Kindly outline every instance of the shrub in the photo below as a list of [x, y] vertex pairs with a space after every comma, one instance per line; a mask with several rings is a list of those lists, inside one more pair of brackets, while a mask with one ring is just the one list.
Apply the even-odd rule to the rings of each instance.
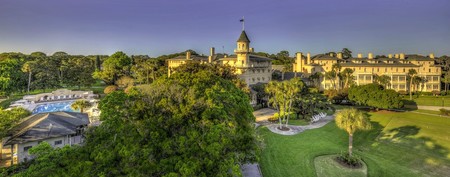
[[360, 167], [362, 165], [361, 160], [361, 158], [359, 156], [355, 155], [350, 156], [348, 152], [341, 152], [337, 158], [338, 161], [343, 163], [351, 167]]

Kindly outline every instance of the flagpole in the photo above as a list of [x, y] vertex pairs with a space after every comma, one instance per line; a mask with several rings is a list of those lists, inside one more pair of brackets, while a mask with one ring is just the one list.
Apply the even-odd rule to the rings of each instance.
[[244, 32], [245, 28], [245, 22], [244, 17], [243, 15], [242, 21], [242, 25], [243, 25], [242, 29]]

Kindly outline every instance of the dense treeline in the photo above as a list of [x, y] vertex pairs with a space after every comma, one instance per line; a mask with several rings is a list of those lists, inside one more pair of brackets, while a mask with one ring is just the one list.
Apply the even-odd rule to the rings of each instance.
[[48, 56], [41, 52], [35, 52], [28, 55], [17, 53], [4, 53], [0, 54], [0, 96], [8, 96], [14, 92], [25, 92], [38, 89], [46, 89], [64, 87], [83, 87], [90, 86], [96, 82], [92, 77], [92, 73], [96, 70], [96, 56], [92, 56], [70, 55], [64, 52], [57, 52], [50, 56]]
[[48, 143], [42, 143], [29, 151], [37, 157], [32, 162], [13, 167], [5, 170], [2, 175], [27, 176], [240, 176], [239, 164], [256, 161], [260, 151], [253, 123], [254, 118], [247, 94], [237, 87], [236, 77], [226, 68], [220, 71], [216, 70], [216, 66], [205, 64], [191, 64], [181, 68], [185, 72], [177, 72], [169, 78], [161, 77], [151, 84], [132, 88], [126, 93], [119, 91], [113, 92], [102, 99], [99, 107], [102, 111], [101, 118], [103, 122], [100, 126], [89, 129], [85, 145], [80, 147], [76, 146], [53, 149]]
[[[0, 97], [5, 97], [9, 96], [13, 93], [23, 93], [39, 89], [45, 90], [47, 89], [69, 87], [89, 87], [96, 83], [96, 79], [104, 81], [107, 85], [119, 85], [115, 82], [124, 76], [129, 77], [137, 84], [148, 84], [167, 73], [167, 69], [165, 65], [165, 59], [172, 58], [186, 53], [182, 52], [167, 55], [163, 55], [156, 58], [151, 58], [146, 55], [134, 55], [129, 56], [122, 52], [117, 52], [110, 56], [102, 55], [91, 55], [87, 56], [79, 55], [70, 55], [64, 52], [57, 52], [49, 56], [41, 52], [34, 52], [28, 55], [20, 53], [0, 53]], [[188, 50], [195, 54], [196, 51]]]

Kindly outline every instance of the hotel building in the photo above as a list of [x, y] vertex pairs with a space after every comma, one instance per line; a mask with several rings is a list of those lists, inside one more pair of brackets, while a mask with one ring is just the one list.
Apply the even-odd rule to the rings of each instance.
[[[296, 55], [295, 63], [293, 65], [293, 72], [303, 72], [303, 77], [307, 77], [315, 73], [319, 72], [324, 75], [327, 72], [331, 71], [334, 64], [339, 64], [341, 67], [340, 71], [349, 68], [353, 70], [354, 82], [358, 85], [373, 83], [376, 76], [386, 75], [390, 77], [390, 84], [386, 87], [399, 91], [407, 91], [409, 87], [409, 83], [407, 78], [409, 69], [415, 69], [418, 77], [421, 77], [425, 81], [416, 88], [425, 92], [440, 91], [441, 66], [435, 66], [434, 54], [429, 54], [429, 56], [413, 55], [405, 55], [404, 53], [394, 54], [396, 55], [390, 54], [386, 57], [376, 58], [371, 52], [365, 57], [361, 54], [357, 54], [356, 58], [343, 59], [343, 54], [341, 53], [327, 55], [321, 54], [311, 57], [308, 52], [305, 57], [302, 53], [298, 52]], [[320, 89], [323, 90], [329, 89], [333, 87], [332, 82], [321, 76], [320, 83]], [[339, 87], [339, 83], [335, 86]]]

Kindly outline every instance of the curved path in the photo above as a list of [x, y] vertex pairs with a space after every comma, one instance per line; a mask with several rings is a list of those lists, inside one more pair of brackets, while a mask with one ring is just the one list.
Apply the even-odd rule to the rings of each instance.
[[288, 126], [290, 130], [286, 131], [278, 130], [279, 124], [271, 124], [266, 126], [268, 129], [274, 133], [280, 134], [283, 135], [295, 135], [309, 129], [314, 129], [322, 127], [334, 119], [334, 116], [332, 115], [328, 116], [327, 116], [321, 119], [317, 122], [313, 123], [309, 125], [304, 126], [300, 126], [288, 125]]

